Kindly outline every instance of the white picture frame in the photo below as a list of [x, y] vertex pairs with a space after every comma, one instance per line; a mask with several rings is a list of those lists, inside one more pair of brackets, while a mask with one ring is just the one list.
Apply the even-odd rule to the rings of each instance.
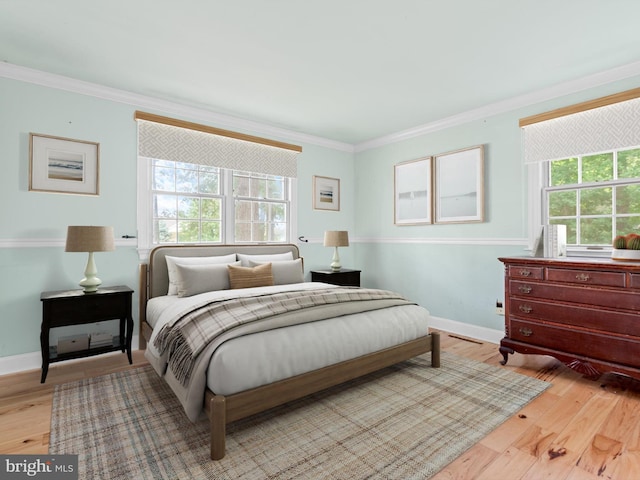
[[40, 134], [30, 133], [29, 146], [29, 190], [33, 191], [91, 195], [99, 195], [99, 143]]
[[394, 165], [394, 225], [419, 225], [432, 223], [432, 157], [428, 156]]
[[435, 224], [484, 222], [484, 146], [480, 145], [437, 155], [434, 158], [434, 208]]
[[313, 176], [313, 208], [317, 210], [323, 210], [340, 211], [340, 179], [321, 176]]

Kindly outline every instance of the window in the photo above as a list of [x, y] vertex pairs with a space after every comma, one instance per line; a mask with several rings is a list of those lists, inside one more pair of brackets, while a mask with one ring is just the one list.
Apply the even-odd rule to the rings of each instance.
[[640, 87], [520, 119], [523, 145], [523, 161], [528, 168], [529, 242], [532, 246], [542, 224], [567, 224], [568, 255], [609, 256], [614, 237], [640, 230], [640, 130], [637, 126], [640, 119]]
[[546, 181], [543, 187], [543, 223], [567, 225], [567, 244], [576, 247], [610, 247], [613, 237], [640, 230], [640, 148], [613, 151], [592, 155], [578, 156], [547, 162], [544, 168], [546, 172]]
[[303, 147], [278, 141], [143, 112], [136, 111], [134, 116], [138, 125], [138, 188], [137, 203], [138, 225], [138, 252], [141, 259], [145, 259], [154, 245], [168, 243], [285, 243], [296, 237], [296, 195], [297, 157]]
[[151, 194], [152, 238], [153, 244], [172, 243], [274, 243], [289, 241], [291, 224], [290, 220], [292, 180], [286, 177], [225, 169], [210, 166], [164, 160], [152, 159], [151, 164]]
[[257, 242], [287, 242], [287, 216], [289, 204], [287, 201], [288, 179], [284, 177], [240, 171], [233, 171], [233, 175], [234, 223], [234, 234], [236, 242], [250, 243]]

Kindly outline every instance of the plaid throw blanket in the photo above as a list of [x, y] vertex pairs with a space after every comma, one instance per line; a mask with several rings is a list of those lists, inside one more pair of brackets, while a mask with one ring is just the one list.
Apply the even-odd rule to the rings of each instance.
[[167, 354], [169, 367], [179, 382], [186, 388], [198, 356], [216, 336], [241, 325], [285, 313], [324, 305], [348, 302], [392, 299], [411, 303], [396, 293], [383, 290], [360, 288], [331, 288], [308, 291], [297, 291], [244, 297], [228, 300], [215, 301], [194, 310], [181, 317], [173, 323], [165, 325], [156, 336], [154, 344], [162, 354]]

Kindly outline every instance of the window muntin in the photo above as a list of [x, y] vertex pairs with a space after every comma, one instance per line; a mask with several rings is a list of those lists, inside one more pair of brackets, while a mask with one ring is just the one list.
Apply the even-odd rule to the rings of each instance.
[[640, 231], [640, 148], [634, 148], [601, 153], [594, 155], [579, 156], [548, 162], [547, 169], [547, 182], [543, 189], [544, 204], [546, 207], [543, 212], [544, 223], [567, 225], [567, 241], [570, 246], [579, 247], [609, 247], [614, 236]]
[[[151, 167], [153, 244], [166, 243], [280, 243], [288, 241], [290, 225], [290, 180], [286, 177], [238, 171], [181, 162], [153, 159]], [[231, 179], [231, 185], [227, 185], [227, 178]]]
[[283, 242], [287, 241], [288, 221], [288, 202], [286, 196], [288, 179], [284, 177], [240, 171], [233, 171], [233, 186], [235, 225], [235, 241], [244, 243], [263, 242]]

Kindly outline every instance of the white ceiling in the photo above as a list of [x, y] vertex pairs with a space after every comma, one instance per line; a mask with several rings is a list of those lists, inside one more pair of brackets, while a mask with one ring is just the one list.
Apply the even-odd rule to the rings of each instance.
[[0, 61], [157, 98], [336, 141], [357, 144], [432, 122], [640, 61], [640, 0], [253, 0], [0, 0]]

